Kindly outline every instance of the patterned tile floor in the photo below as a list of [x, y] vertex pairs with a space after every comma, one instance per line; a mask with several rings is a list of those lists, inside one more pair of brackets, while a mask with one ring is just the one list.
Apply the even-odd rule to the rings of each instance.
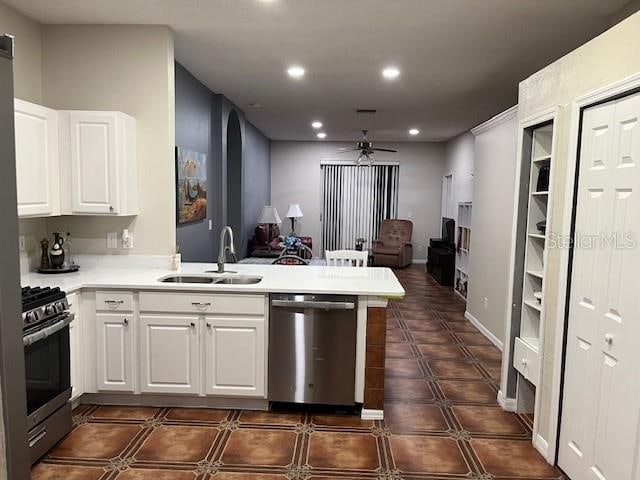
[[504, 412], [496, 404], [497, 385], [500, 373], [500, 353], [463, 317], [464, 305], [450, 290], [439, 286], [425, 274], [424, 267], [413, 266], [396, 272], [407, 291], [406, 299], [389, 305], [387, 344], [385, 422], [362, 421], [358, 417], [308, 413], [283, 413], [138, 407], [82, 406], [74, 411], [76, 428], [33, 469], [33, 480], [265, 480], [288, 479], [302, 480], [363, 479], [395, 480], [426, 479], [438, 480], [457, 479], [478, 480], [555, 479], [562, 478], [559, 472], [546, 464], [531, 445], [530, 418]]

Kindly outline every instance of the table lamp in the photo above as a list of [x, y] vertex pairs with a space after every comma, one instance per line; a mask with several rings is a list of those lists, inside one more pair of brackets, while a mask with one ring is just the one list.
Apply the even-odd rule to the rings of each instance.
[[291, 235], [295, 235], [295, 222], [297, 218], [302, 218], [303, 214], [299, 204], [288, 204], [288, 210], [286, 216], [291, 219]]
[[261, 214], [258, 220], [259, 224], [268, 224], [268, 238], [271, 242], [272, 234], [272, 225], [282, 223], [282, 221], [275, 206], [265, 205], [262, 210]]

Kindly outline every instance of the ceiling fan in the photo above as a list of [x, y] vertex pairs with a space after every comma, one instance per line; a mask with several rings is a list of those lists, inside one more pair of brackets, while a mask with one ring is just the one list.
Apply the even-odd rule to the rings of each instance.
[[374, 148], [372, 142], [367, 140], [367, 136], [368, 130], [362, 130], [363, 136], [362, 140], [357, 142], [355, 148], [349, 149], [344, 148], [339, 150], [337, 153], [344, 153], [358, 151], [359, 155], [356, 161], [357, 166], [364, 164], [372, 165], [374, 162], [373, 154], [378, 151], [396, 153], [398, 150], [382, 148]]

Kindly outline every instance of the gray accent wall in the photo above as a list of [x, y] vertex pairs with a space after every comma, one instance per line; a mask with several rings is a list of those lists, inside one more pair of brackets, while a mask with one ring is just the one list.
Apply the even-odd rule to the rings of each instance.
[[182, 255], [182, 260], [188, 262], [213, 262], [217, 257], [215, 247], [216, 229], [209, 230], [209, 221], [217, 218], [215, 207], [218, 202], [217, 194], [219, 190], [220, 172], [216, 165], [220, 162], [219, 151], [212, 149], [213, 93], [201, 83], [180, 64], [176, 62], [175, 69], [175, 89], [176, 93], [175, 112], [175, 142], [177, 146], [207, 154], [207, 218], [201, 221], [176, 226], [176, 242]]
[[[243, 185], [244, 189], [243, 208], [243, 234], [245, 241], [244, 249], [246, 253], [247, 243], [253, 236], [257, 221], [263, 206], [271, 203], [271, 141], [250, 123], [246, 122], [245, 127], [244, 178]], [[281, 215], [287, 214], [284, 210]]]
[[[271, 191], [270, 177], [271, 163], [270, 140], [259, 130], [245, 119], [244, 112], [223, 95], [212, 92], [176, 61], [176, 145], [206, 153], [208, 178], [207, 187], [207, 220], [177, 226], [176, 240], [184, 262], [213, 262], [217, 260], [219, 244], [219, 232], [224, 225], [233, 224], [236, 250], [239, 258], [246, 256], [248, 243], [252, 236], [262, 206], [270, 203]], [[232, 135], [235, 145], [228, 145], [227, 129], [231, 112], [236, 113], [240, 126], [240, 136]], [[238, 180], [228, 185], [228, 170], [227, 155], [233, 156], [233, 171], [237, 173]], [[229, 188], [241, 191], [239, 195], [227, 194]], [[233, 205], [228, 205], [228, 198], [234, 198]], [[209, 231], [209, 219], [213, 228]]]

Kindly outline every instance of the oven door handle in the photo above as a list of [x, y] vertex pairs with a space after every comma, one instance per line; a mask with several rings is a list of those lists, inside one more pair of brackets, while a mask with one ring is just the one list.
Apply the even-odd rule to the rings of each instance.
[[23, 337], [23, 342], [24, 346], [28, 346], [41, 340], [45, 339], [69, 325], [75, 316], [73, 313], [68, 313], [65, 317], [58, 322], [33, 333]]

